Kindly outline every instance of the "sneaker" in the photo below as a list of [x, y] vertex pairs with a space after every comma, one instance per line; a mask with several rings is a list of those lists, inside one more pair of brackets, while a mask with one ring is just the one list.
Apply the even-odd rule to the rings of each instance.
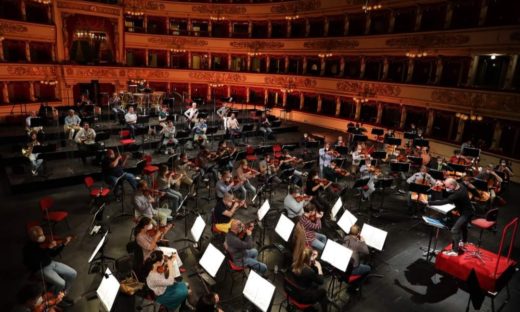
[[453, 250], [445, 250], [447, 251], [443, 251], [443, 255], [451, 257], [452, 256], [457, 256], [459, 255], [458, 252], [457, 252]]
[[33, 176], [37, 176], [38, 174], [37, 170], [31, 170], [31, 172]]

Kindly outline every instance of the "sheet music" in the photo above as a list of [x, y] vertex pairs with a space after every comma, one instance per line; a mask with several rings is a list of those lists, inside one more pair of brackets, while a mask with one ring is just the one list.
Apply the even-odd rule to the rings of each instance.
[[199, 264], [214, 278], [219, 269], [223, 261], [224, 261], [225, 255], [210, 243], [206, 249], [203, 255], [199, 261]]
[[336, 216], [340, 209], [343, 205], [341, 198], [338, 198], [338, 199], [334, 205], [331, 210], [331, 218], [334, 220]]
[[269, 210], [270, 209], [270, 205], [268, 200], [265, 200], [264, 202], [257, 212], [258, 218], [259, 221], [263, 221], [262, 220], [265, 216]]
[[363, 239], [364, 239], [366, 244], [369, 246], [381, 251], [384, 245], [388, 232], [372, 226], [366, 223], [365, 223], [360, 234]]
[[353, 251], [342, 245], [330, 239], [328, 239], [326, 244], [321, 257], [322, 260], [327, 262], [336, 268], [344, 272], [346, 272], [347, 267], [353, 252]]
[[279, 219], [275, 228], [275, 232], [283, 239], [287, 242], [289, 239], [295, 225], [290, 219], [283, 214], [281, 214]]
[[206, 225], [206, 224], [201, 216], [199, 215], [196, 219], [190, 231], [193, 238], [195, 242], [198, 242], [199, 241], [202, 234]]
[[263, 312], [266, 312], [269, 308], [275, 290], [275, 286], [255, 272], [256, 271], [251, 270], [243, 291], [244, 296]]
[[88, 263], [91, 263], [94, 258], [98, 252], [104, 244], [107, 236], [108, 235], [108, 231], [107, 231], [102, 238], [96, 247], [94, 251], [91, 255], [88, 261]]
[[162, 251], [165, 256], [170, 257], [174, 254], [176, 254], [176, 258], [174, 263], [173, 264], [172, 269], [173, 267], [173, 274], [175, 278], [179, 277], [181, 274], [180, 269], [179, 269], [182, 265], [183, 264], [181, 259], [175, 248], [161, 246], [157, 248]]
[[455, 208], [455, 205], [450, 203], [442, 205], [435, 205], [427, 206], [430, 208], [434, 210], [443, 214], [446, 214]]
[[350, 232], [350, 228], [356, 223], [358, 219], [351, 213], [347, 210], [345, 210], [345, 211], [337, 223], [340, 228], [347, 234]]
[[99, 286], [96, 291], [96, 293], [103, 307], [106, 311], [110, 311], [114, 303], [116, 297], [118, 293], [120, 287], [120, 283], [108, 268], [107, 268]]

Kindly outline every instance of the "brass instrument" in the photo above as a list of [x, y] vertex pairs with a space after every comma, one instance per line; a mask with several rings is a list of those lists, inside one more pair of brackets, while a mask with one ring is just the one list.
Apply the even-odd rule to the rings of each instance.
[[21, 152], [24, 157], [30, 157], [31, 153], [32, 155], [33, 146], [31, 145], [26, 148], [22, 148]]

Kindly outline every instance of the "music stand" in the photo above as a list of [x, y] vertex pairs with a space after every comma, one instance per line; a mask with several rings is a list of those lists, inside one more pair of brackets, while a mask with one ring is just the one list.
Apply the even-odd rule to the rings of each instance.
[[399, 162], [392, 163], [394, 162], [390, 163], [390, 167], [391, 171], [396, 172], [401, 172], [406, 173], [408, 172], [410, 168], [410, 164], [409, 163]]
[[352, 256], [353, 252], [352, 250], [336, 242], [331, 239], [328, 239], [321, 255], [321, 260], [322, 260], [330, 264], [337, 269], [343, 272], [346, 272], [349, 263]]
[[120, 288], [120, 284], [116, 277], [112, 273], [109, 268], [107, 268], [103, 275], [101, 282], [96, 291], [96, 296], [100, 299], [101, 305], [105, 311], [109, 312], [112, 308]]
[[336, 149], [336, 151], [342, 155], [344, 155], [348, 154], [348, 147], [344, 146], [337, 146]]
[[420, 167], [422, 164], [422, 159], [421, 157], [411, 156], [407, 156], [407, 157], [411, 162], [414, 167]]
[[275, 286], [267, 280], [262, 277], [257, 273], [253, 270], [251, 270], [248, 277], [244, 287], [243, 292], [244, 297], [248, 299], [252, 303], [259, 309], [263, 312], [267, 312], [269, 310], [273, 300], [275, 290]]
[[297, 146], [294, 144], [289, 144], [285, 145], [282, 145], [282, 149], [285, 149], [291, 151], [295, 150]]
[[[105, 255], [104, 252], [104, 246], [106, 242], [107, 238], [109, 232], [107, 231], [103, 236], [97, 245], [90, 257], [88, 261], [89, 265], [89, 269], [88, 272], [90, 275], [93, 271], [94, 265], [97, 264], [97, 265], [100, 269], [99, 273], [103, 274], [103, 273], [108, 267], [107, 261], [114, 262], [115, 262], [115, 258], [110, 257]], [[99, 256], [95, 257], [98, 253], [99, 251]]]
[[473, 178], [471, 182], [472, 185], [475, 186], [476, 189], [481, 191], [485, 191], [487, 192], [489, 190], [488, 183], [487, 181], [481, 179]]
[[354, 134], [359, 134], [360, 130], [359, 132], [359, 129], [353, 126], [349, 126], [347, 129], [347, 133], [353, 134], [356, 135]]
[[400, 146], [402, 141], [401, 140], [400, 138], [387, 137], [384, 139], [384, 143], [390, 145]]
[[275, 228], [275, 232], [286, 242], [288, 242], [291, 234], [295, 225], [293, 221], [288, 218], [285, 214], [280, 214], [280, 217]]
[[445, 166], [447, 167], [448, 171], [452, 171], [461, 173], [465, 173], [468, 167], [468, 166], [456, 164], [446, 164]]
[[30, 120], [30, 128], [41, 127], [45, 126], [44, 125], [44, 121], [43, 118], [37, 117], [31, 117]]
[[331, 209], [331, 219], [334, 220], [335, 220], [335, 218], [340, 209], [343, 207], [343, 203], [341, 197], [342, 196], [340, 196], [335, 203]]
[[378, 210], [379, 210], [375, 217], [380, 217], [383, 207], [385, 196], [385, 189], [390, 188], [394, 180], [393, 178], [385, 178], [381, 179], [377, 179], [375, 183], [375, 188], [381, 190], [381, 202]]
[[355, 134], [353, 138], [353, 141], [356, 142], [366, 142], [368, 139], [369, 138], [365, 135], [359, 134]]
[[320, 146], [320, 142], [316, 141], [307, 141], [305, 142], [304, 143], [304, 147], [310, 149], [314, 148], [318, 148]]
[[214, 244], [209, 243], [204, 253], [199, 261], [199, 265], [213, 278], [215, 277], [221, 265], [225, 258], [225, 255], [213, 245]]
[[415, 138], [413, 142], [414, 146], [425, 147], [429, 147], [429, 140], [420, 138]]
[[461, 154], [464, 156], [466, 156], [476, 158], [480, 157], [480, 149], [476, 148], [464, 147], [462, 150]]
[[[212, 139], [214, 138], [214, 136], [218, 131], [218, 127], [214, 126], [215, 127], [208, 127], [206, 131], [206, 136], [211, 138]], [[212, 140], [211, 143], [211, 147], [213, 147], [213, 145], [214, 141]]]
[[444, 173], [442, 171], [429, 168], [428, 173], [436, 180], [444, 180]]
[[365, 242], [367, 245], [380, 251], [383, 249], [386, 238], [388, 234], [388, 232], [372, 226], [367, 223], [365, 223], [361, 231], [360, 235], [364, 238]]
[[358, 219], [351, 212], [347, 210], [345, 210], [343, 214], [339, 220], [338, 219], [337, 225], [347, 234], [351, 233], [350, 232], [350, 228], [356, 223]]
[[[441, 221], [431, 217], [423, 216], [422, 218], [426, 224], [431, 226], [430, 231], [429, 237], [428, 248], [422, 255], [426, 257], [426, 261], [430, 261], [435, 256], [436, 252], [436, 248], [438, 240], [439, 233], [439, 229], [448, 230], [448, 227]], [[435, 240], [434, 244], [433, 249], [431, 249], [431, 245], [433, 240], [433, 235], [434, 231], [436, 232], [435, 236]]]
[[417, 136], [418, 135], [414, 132], [404, 132], [404, 138], [410, 140], [414, 140]]
[[387, 153], [384, 151], [375, 151], [371, 153], [371, 157], [376, 160], [376, 165], [378, 165], [381, 160], [386, 158], [387, 157]]
[[378, 128], [372, 128], [371, 133], [372, 134], [377, 135], [375, 136], [380, 136], [384, 134], [384, 129]]
[[[354, 189], [358, 188], [361, 189], [365, 186], [367, 185], [370, 180], [370, 178], [361, 178], [357, 180], [356, 180], [352, 188]], [[363, 197], [362, 193], [359, 197], [357, 210], [360, 210], [361, 208], [361, 198]]]

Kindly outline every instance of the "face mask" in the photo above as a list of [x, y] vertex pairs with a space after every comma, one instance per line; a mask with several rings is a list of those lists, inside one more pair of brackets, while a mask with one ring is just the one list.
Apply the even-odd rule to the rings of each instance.
[[37, 239], [38, 244], [39, 243], [43, 243], [45, 240], [45, 236], [41, 235], [43, 236], [39, 236]]
[[147, 225], [146, 228], [148, 230], [154, 229], [153, 228], [153, 223], [152, 225], [151, 223]]

